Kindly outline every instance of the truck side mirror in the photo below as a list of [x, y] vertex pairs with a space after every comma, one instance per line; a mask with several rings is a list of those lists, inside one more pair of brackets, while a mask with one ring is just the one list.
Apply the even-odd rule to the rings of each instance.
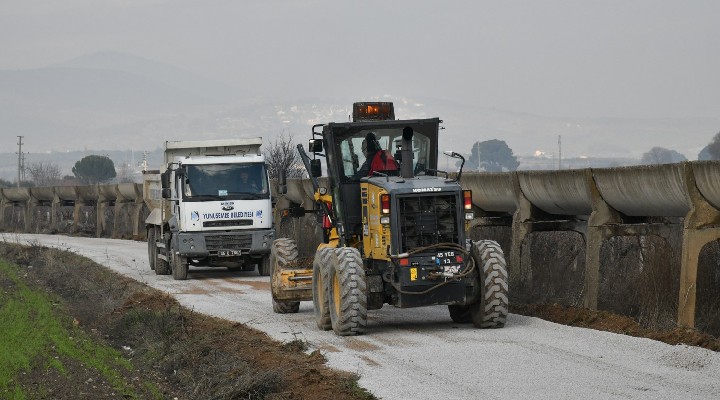
[[[170, 188], [170, 171], [168, 170], [160, 174], [161, 186], [163, 189]], [[167, 197], [163, 197], [165, 198], [169, 198], [169, 196]]]
[[313, 139], [309, 140], [308, 148], [310, 152], [315, 153], [319, 153], [323, 151], [323, 147], [322, 140], [320, 139]]
[[163, 199], [170, 199], [171, 197], [171, 189], [169, 188], [163, 188], [161, 192], [161, 195]]
[[315, 160], [310, 160], [311, 173], [312, 177], [321, 177], [322, 175], [321, 163], [320, 159], [313, 159]]
[[279, 172], [278, 181], [278, 192], [283, 195], [287, 193], [287, 181], [286, 172], [284, 169]]

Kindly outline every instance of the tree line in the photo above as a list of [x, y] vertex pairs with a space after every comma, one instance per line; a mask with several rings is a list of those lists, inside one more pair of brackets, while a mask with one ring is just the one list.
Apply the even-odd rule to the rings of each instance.
[[[89, 155], [76, 162], [72, 169], [73, 175], [63, 175], [58, 165], [51, 162], [30, 163], [24, 170], [30, 179], [19, 182], [22, 187], [62, 185], [64, 183], [71, 185], [76, 184], [98, 184], [107, 183], [118, 177], [113, 161], [108, 156], [98, 155]], [[465, 170], [474, 171], [499, 172], [517, 170], [520, 164], [512, 149], [503, 140], [491, 139], [474, 143], [466, 159]], [[277, 178], [281, 171], [285, 171], [288, 178], [300, 178], [306, 175], [292, 135], [283, 132], [263, 149], [270, 178]], [[641, 164], [662, 164], [688, 161], [684, 155], [674, 150], [656, 146], [643, 154], [640, 161]], [[720, 132], [718, 132], [698, 155], [698, 160], [720, 160]], [[133, 182], [127, 171], [121, 171], [120, 183]], [[18, 184], [0, 178], [0, 187], [14, 187]]]

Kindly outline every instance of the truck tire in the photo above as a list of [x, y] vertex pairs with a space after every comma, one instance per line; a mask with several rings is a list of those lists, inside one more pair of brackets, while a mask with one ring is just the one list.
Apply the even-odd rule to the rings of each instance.
[[[271, 274], [274, 274], [275, 268], [282, 268], [296, 261], [298, 256], [297, 243], [293, 240], [285, 238], [275, 239], [272, 246], [269, 259], [271, 270]], [[273, 312], [282, 314], [291, 313], [297, 313], [299, 310], [299, 301], [276, 301], [274, 297], [272, 298]]]
[[182, 256], [176, 253], [174, 249], [171, 248], [171, 252], [172, 268], [172, 273], [174, 280], [186, 280], [188, 272], [189, 267], [187, 257]]
[[149, 265], [151, 270], [155, 270], [156, 263], [157, 257], [157, 252], [156, 254], [157, 248], [155, 242], [155, 228], [153, 227], [147, 230], [147, 235], [148, 257], [149, 261]]
[[365, 272], [360, 254], [357, 249], [349, 247], [335, 248], [332, 266], [328, 272], [328, 296], [332, 328], [337, 335], [342, 336], [356, 335], [364, 332], [367, 322], [367, 288]]
[[332, 329], [332, 325], [330, 316], [328, 294], [328, 272], [332, 265], [332, 259], [334, 255], [334, 248], [321, 248], [316, 254], [313, 264], [313, 273], [312, 285], [314, 313], [316, 323], [319, 329], [326, 331]]
[[508, 277], [505, 257], [502, 250], [497, 242], [489, 240], [482, 240], [473, 243], [471, 253], [479, 272], [480, 294], [479, 299], [469, 307], [470, 315], [474, 326], [480, 328], [502, 328], [505, 324], [508, 313]]
[[[155, 250], [156, 261], [155, 262], [155, 271], [156, 275], [167, 275], [171, 273], [171, 269], [167, 258], [168, 258], [166, 253], [166, 259], [162, 259], [158, 257], [160, 254], [160, 250], [156, 245]], [[162, 240], [160, 235], [159, 228], [155, 227], [155, 234], [156, 242], [157, 244], [158, 239]], [[167, 249], [167, 247], [164, 248]]]
[[270, 260], [270, 256], [268, 254], [267, 256], [263, 256], [263, 257], [257, 265], [258, 270], [258, 274], [261, 276], [269, 276], [271, 272]]

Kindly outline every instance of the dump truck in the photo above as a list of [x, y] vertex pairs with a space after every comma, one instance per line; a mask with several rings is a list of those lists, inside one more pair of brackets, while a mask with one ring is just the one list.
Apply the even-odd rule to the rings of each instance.
[[[464, 156], [451, 151], [444, 152], [447, 156], [457, 158], [461, 168], [456, 174], [438, 170], [438, 142], [441, 122], [440, 118], [395, 120], [393, 104], [388, 102], [364, 102], [353, 104], [353, 121], [314, 125], [308, 147], [312, 160], [301, 144], [297, 146], [314, 187], [314, 208], [291, 207], [283, 212], [289, 216], [301, 217], [311, 212], [316, 214], [318, 223], [322, 224], [323, 238], [311, 262], [299, 259], [297, 242], [290, 238], [278, 238], [273, 242], [271, 252], [271, 286], [273, 310], [277, 313], [298, 313], [300, 301], [313, 301], [316, 325], [321, 329], [333, 331], [342, 336], [359, 334], [366, 330], [368, 310], [379, 309], [386, 303], [400, 308], [440, 305], [447, 305], [450, 319], [457, 323], [471, 323], [480, 328], [504, 327], [508, 312], [508, 277], [504, 253], [497, 242], [490, 240], [470, 241], [467, 231], [474, 216], [471, 191], [460, 186]], [[366, 171], [367, 160], [378, 155], [382, 156], [379, 169]], [[323, 175], [323, 168], [327, 171], [327, 187], [320, 186], [318, 178]], [[283, 177], [278, 188], [282, 191], [286, 183]], [[375, 155], [368, 154], [370, 141]]]
[[166, 141], [164, 145], [164, 158], [161, 170], [144, 172], [144, 198], [150, 211], [146, 221], [149, 265], [159, 275], [172, 274], [175, 280], [187, 279], [189, 266], [226, 267], [230, 269], [252, 270], [257, 268], [260, 275], [269, 275], [269, 262], [270, 248], [274, 238], [270, 184], [264, 157], [260, 151], [262, 138], [195, 141]]

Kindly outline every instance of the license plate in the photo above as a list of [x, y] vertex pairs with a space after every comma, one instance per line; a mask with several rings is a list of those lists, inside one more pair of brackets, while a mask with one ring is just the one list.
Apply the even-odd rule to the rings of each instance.
[[236, 256], [241, 255], [241, 251], [239, 250], [219, 250], [218, 252], [218, 256], [223, 257]]
[[455, 274], [459, 273], [461, 268], [461, 265], [447, 265], [443, 266], [444, 273], [448, 273]]

